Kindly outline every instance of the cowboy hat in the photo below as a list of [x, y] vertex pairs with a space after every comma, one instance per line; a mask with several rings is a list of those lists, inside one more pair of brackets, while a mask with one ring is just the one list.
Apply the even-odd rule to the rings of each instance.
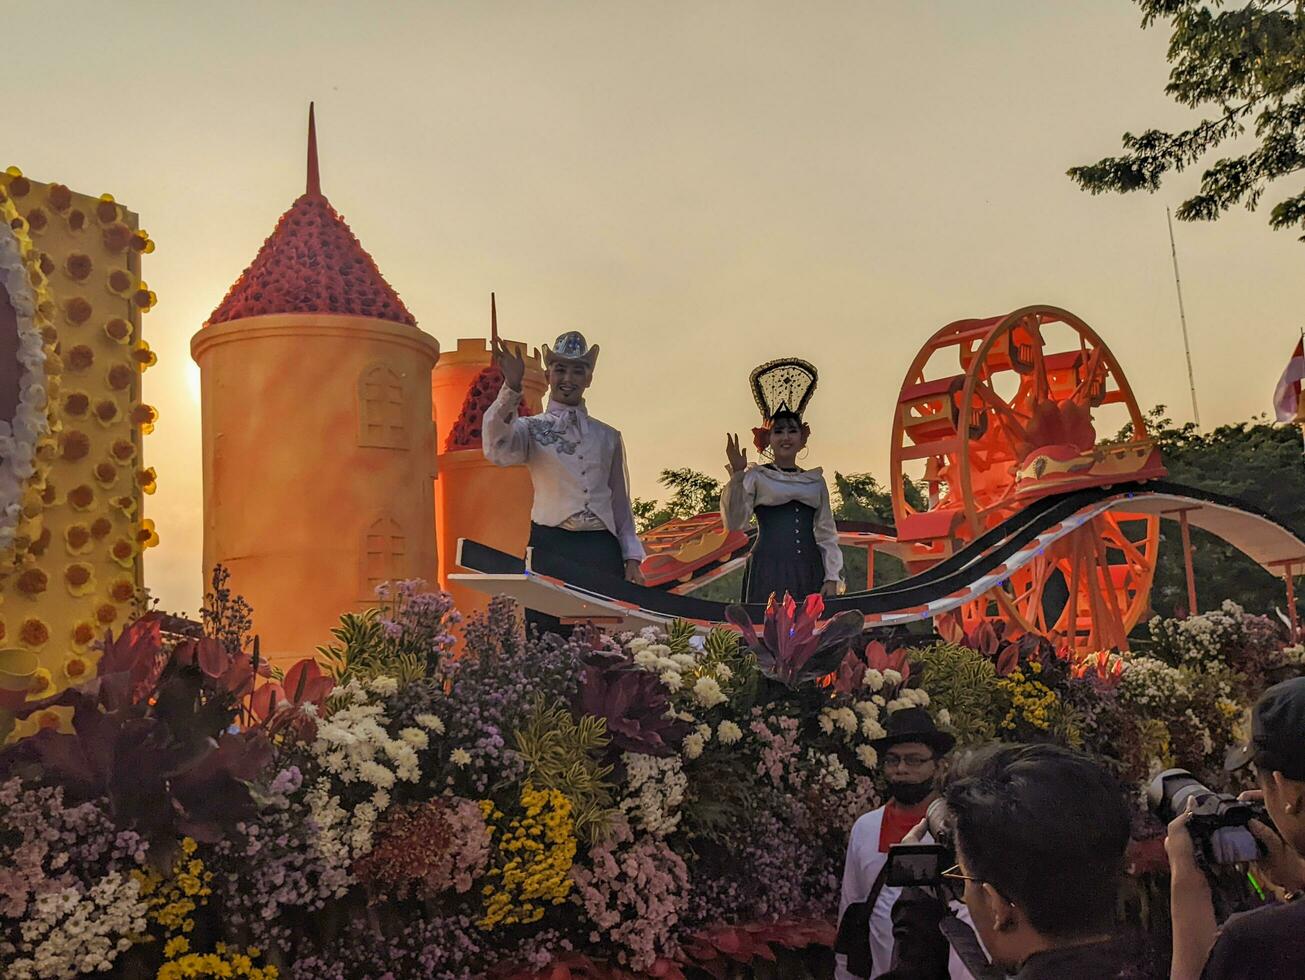
[[953, 748], [956, 740], [953, 736], [938, 729], [932, 717], [921, 707], [904, 708], [892, 713], [888, 717], [885, 736], [870, 742], [877, 753], [882, 753], [893, 745], [916, 742], [927, 745], [939, 755], [945, 754]]
[[583, 335], [576, 331], [569, 331], [559, 336], [552, 345], [542, 345], [544, 364], [546, 368], [556, 361], [580, 362], [585, 364], [592, 370], [595, 366], [599, 351], [599, 345], [589, 345]]

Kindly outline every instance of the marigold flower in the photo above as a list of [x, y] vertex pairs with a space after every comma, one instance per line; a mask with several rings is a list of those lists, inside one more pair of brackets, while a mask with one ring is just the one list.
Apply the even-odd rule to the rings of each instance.
[[105, 227], [102, 234], [102, 240], [106, 249], [113, 253], [120, 253], [130, 245], [134, 235], [131, 229], [124, 223], [120, 221], [115, 221]]
[[42, 667], [35, 670], [28, 689], [28, 699], [38, 699], [52, 692], [53, 684], [52, 673], [46, 668]]
[[110, 489], [117, 481], [119, 470], [112, 462], [103, 461], [95, 465], [93, 474], [98, 484], [105, 489]]
[[70, 462], [78, 461], [86, 457], [90, 450], [90, 438], [85, 433], [78, 430], [69, 430], [60, 435], [60, 448], [62, 458]]
[[30, 231], [39, 233], [47, 227], [48, 223], [48, 218], [45, 212], [41, 208], [37, 207], [32, 209], [26, 216], [28, 226]]
[[142, 372], [157, 363], [157, 355], [150, 349], [149, 345], [146, 341], [142, 340], [137, 343], [136, 349], [132, 352], [132, 358], [136, 362], [138, 370]]
[[107, 427], [117, 420], [119, 413], [119, 406], [113, 399], [102, 399], [96, 403], [94, 411], [96, 419], [104, 426]]
[[65, 302], [64, 307], [65, 316], [72, 325], [79, 326], [85, 323], [93, 313], [93, 307], [87, 300], [81, 297], [74, 297]]
[[95, 590], [93, 569], [89, 564], [77, 562], [67, 566], [64, 574], [65, 584], [70, 594], [77, 597], [89, 594]]
[[119, 344], [126, 344], [130, 342], [132, 335], [132, 325], [126, 320], [116, 316], [105, 323], [104, 332], [108, 338]]
[[106, 382], [109, 388], [116, 391], [126, 390], [130, 387], [137, 373], [130, 365], [120, 362], [112, 365], [106, 375]]
[[144, 517], [136, 527], [135, 532], [135, 539], [138, 546], [142, 549], [158, 546], [160, 540], [155, 528], [154, 522], [150, 519]]
[[132, 567], [135, 558], [138, 553], [138, 549], [132, 541], [124, 538], [120, 538], [113, 542], [110, 548], [110, 555], [114, 561], [125, 567]]
[[120, 577], [112, 582], [109, 589], [109, 596], [115, 603], [122, 604], [128, 603], [136, 596], [136, 588], [133, 581]]
[[63, 668], [64, 675], [71, 683], [76, 684], [86, 680], [91, 674], [93, 666], [90, 660], [83, 656], [75, 654], [66, 659]]
[[73, 644], [78, 647], [85, 647], [92, 643], [96, 638], [96, 630], [94, 625], [87, 621], [81, 621], [74, 625], [71, 636]]
[[19, 633], [19, 640], [25, 645], [38, 648], [43, 646], [49, 641], [50, 637], [48, 626], [40, 619], [36, 617], [30, 617], [22, 622]]
[[66, 363], [72, 370], [81, 371], [88, 369], [94, 361], [94, 352], [88, 345], [76, 345], [67, 352]]
[[113, 525], [111, 519], [101, 516], [93, 521], [90, 529], [92, 537], [97, 540], [102, 540], [112, 531]]
[[80, 232], [85, 228], [86, 220], [86, 214], [79, 209], [73, 209], [66, 215], [69, 228], [75, 232]]
[[97, 607], [96, 612], [96, 619], [98, 623], [106, 626], [115, 622], [118, 616], [118, 609], [113, 604], [105, 603]]
[[77, 281], [83, 281], [90, 276], [93, 267], [93, 263], [90, 257], [83, 253], [74, 252], [68, 255], [64, 264], [64, 270], [68, 276]]
[[117, 221], [119, 217], [119, 209], [112, 196], [107, 194], [102, 196], [96, 205], [96, 215], [98, 220], [103, 224], [107, 225]]
[[129, 518], [134, 516], [137, 510], [138, 502], [134, 496], [129, 494], [114, 497], [110, 501], [110, 507], [125, 517]]
[[114, 460], [121, 465], [125, 465], [133, 461], [136, 455], [136, 447], [133, 441], [126, 439], [119, 439], [114, 441], [110, 451]]
[[16, 584], [18, 591], [29, 596], [34, 596], [45, 592], [48, 587], [48, 575], [39, 568], [29, 568], [20, 575]]
[[68, 491], [67, 501], [74, 510], [87, 511], [93, 506], [95, 498], [94, 490], [88, 484], [80, 484]]
[[151, 433], [158, 418], [158, 412], [154, 407], [144, 403], [140, 403], [132, 408], [129, 417], [132, 424], [140, 427], [143, 434]]
[[71, 205], [72, 199], [72, 193], [66, 185], [56, 183], [50, 185], [47, 192], [47, 200], [52, 208], [59, 213], [66, 212]]
[[63, 410], [66, 415], [76, 418], [84, 417], [90, 409], [90, 398], [84, 391], [65, 391], [63, 405]]

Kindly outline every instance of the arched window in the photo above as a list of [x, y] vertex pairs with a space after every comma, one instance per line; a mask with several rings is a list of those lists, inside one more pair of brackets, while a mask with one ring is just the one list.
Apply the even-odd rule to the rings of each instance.
[[402, 376], [386, 365], [378, 364], [365, 369], [360, 378], [358, 392], [359, 446], [407, 449], [408, 440], [404, 422], [404, 389]]
[[385, 582], [408, 578], [408, 566], [406, 550], [406, 537], [399, 523], [391, 517], [386, 516], [378, 519], [369, 526], [364, 536], [362, 562], [363, 569], [361, 586], [363, 601], [374, 601], [376, 597], [376, 587]]

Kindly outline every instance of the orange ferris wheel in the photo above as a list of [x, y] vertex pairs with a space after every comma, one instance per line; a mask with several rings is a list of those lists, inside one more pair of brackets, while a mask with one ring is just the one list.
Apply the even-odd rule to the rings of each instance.
[[[916, 356], [901, 389], [892, 428], [892, 491], [900, 552], [913, 572], [924, 569], [1017, 514], [1029, 501], [1050, 493], [1163, 477], [1164, 470], [1143, 415], [1115, 357], [1087, 324], [1069, 312], [1051, 306], [1030, 306], [1000, 317], [956, 321], [938, 330]], [[1050, 546], [997, 587], [937, 623], [941, 633], [954, 639], [985, 621], [1004, 621], [1008, 635], [1034, 631], [1077, 649], [1126, 648], [1128, 632], [1147, 614], [1159, 543], [1159, 516], [1110, 512], [1097, 515]], [[927, 507], [918, 510], [907, 501], [908, 468], [927, 489]], [[1112, 421], [1125, 435], [1109, 440], [1100, 429]]]

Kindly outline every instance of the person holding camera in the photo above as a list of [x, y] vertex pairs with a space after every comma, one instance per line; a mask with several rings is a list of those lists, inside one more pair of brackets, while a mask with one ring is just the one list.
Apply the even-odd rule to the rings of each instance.
[[[887, 804], [860, 817], [851, 830], [846, 857], [839, 914], [839, 936], [836, 946], [836, 980], [884, 976], [893, 964], [895, 944], [893, 910], [904, 889], [887, 883], [888, 851], [924, 820], [930, 804], [937, 798], [944, 757], [956, 743], [954, 737], [938, 729], [928, 711], [917, 707], [894, 711], [887, 719], [885, 736], [872, 743], [879, 757], [889, 796]], [[960, 965], [950, 975], [957, 980], [970, 980], [970, 975]]]
[[1188, 798], [1186, 809], [1170, 822], [1165, 845], [1171, 868], [1171, 913], [1173, 924], [1173, 954], [1171, 980], [1244, 980], [1305, 976], [1305, 901], [1299, 900], [1305, 890], [1305, 727], [1305, 678], [1296, 678], [1268, 688], [1253, 708], [1251, 741], [1229, 755], [1228, 767], [1233, 770], [1252, 764], [1260, 788], [1243, 795], [1242, 799], [1261, 801], [1273, 826], [1253, 818], [1245, 824], [1260, 846], [1261, 855], [1255, 869], [1279, 899], [1274, 905], [1229, 918], [1220, 930], [1216, 924], [1211, 887], [1202, 866], [1212, 860], [1190, 831], [1198, 800]]
[[957, 865], [942, 875], [963, 885], [963, 899], [979, 937], [994, 964], [1021, 980], [1103, 980], [1150, 976], [1146, 956], [1139, 956], [1138, 944], [1116, 934], [1115, 910], [1130, 832], [1130, 813], [1120, 786], [1112, 776], [1086, 755], [1053, 744], [998, 745], [962, 759], [944, 795], [955, 842]]

